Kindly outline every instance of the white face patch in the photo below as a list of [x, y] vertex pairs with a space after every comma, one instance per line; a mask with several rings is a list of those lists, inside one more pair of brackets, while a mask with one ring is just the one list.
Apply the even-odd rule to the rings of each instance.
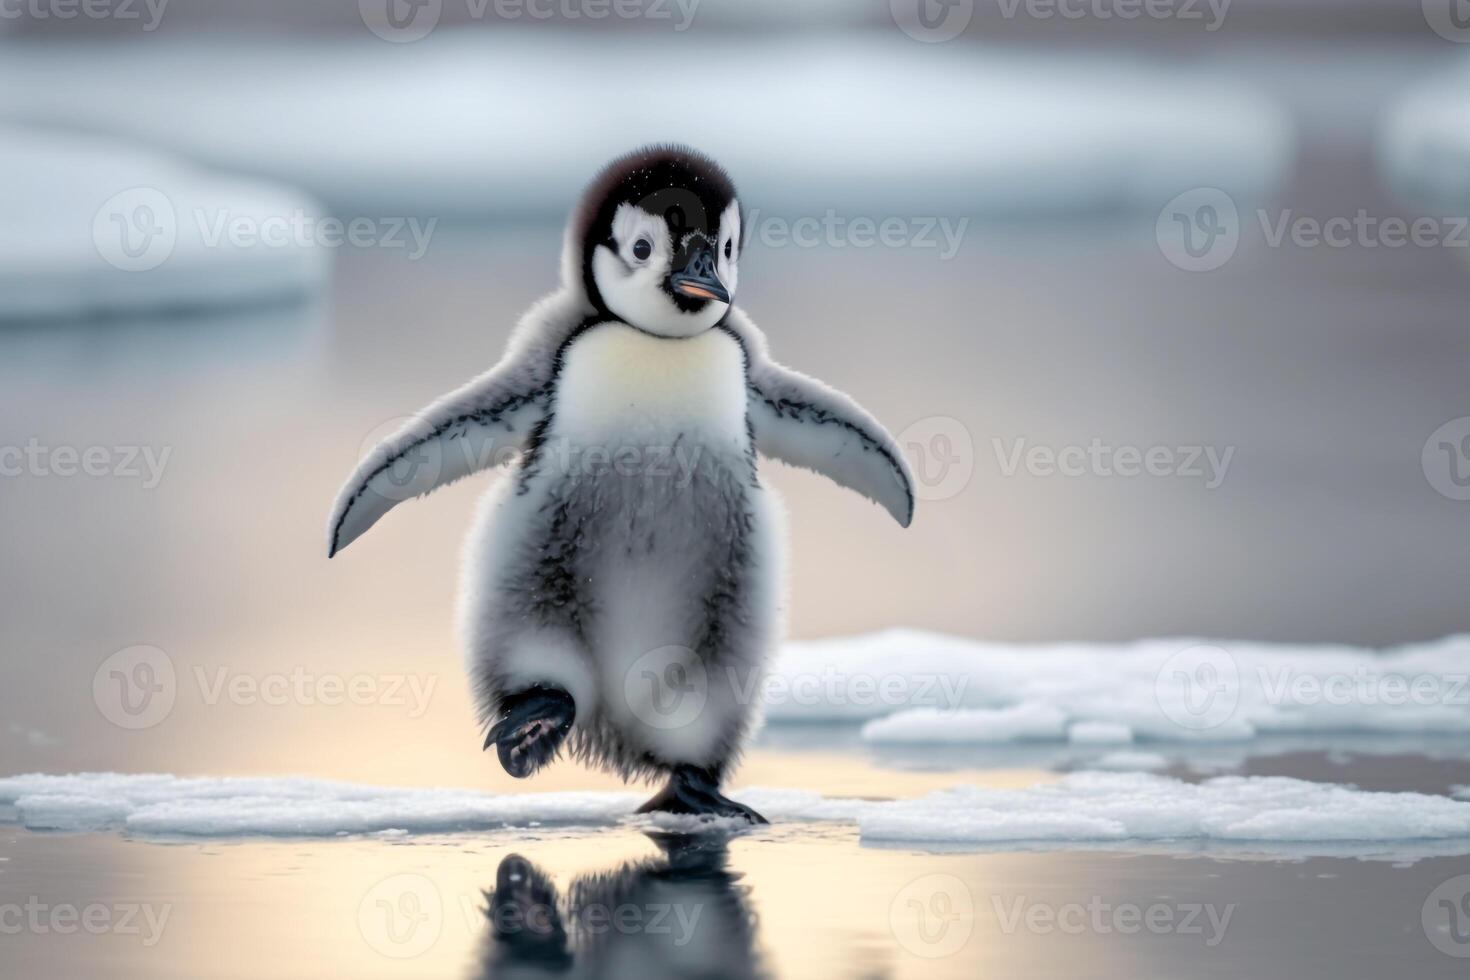
[[[695, 313], [683, 312], [665, 289], [676, 248], [664, 219], [627, 203], [619, 205], [612, 222], [613, 247], [598, 245], [592, 257], [593, 280], [609, 309], [628, 324], [652, 334], [671, 337], [689, 337], [709, 329], [724, 316], [729, 304], [711, 300]], [[722, 215], [716, 235], [717, 274], [732, 296], [735, 291], [740, 230], [738, 205], [733, 201]]]

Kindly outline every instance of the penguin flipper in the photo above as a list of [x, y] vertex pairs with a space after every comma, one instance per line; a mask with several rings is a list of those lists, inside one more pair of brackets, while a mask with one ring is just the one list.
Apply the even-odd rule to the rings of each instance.
[[397, 432], [374, 447], [360, 463], [339, 492], [330, 517], [328, 529], [328, 557], [334, 555], [366, 531], [399, 502], [419, 496], [478, 471], [509, 462], [522, 449], [537, 420], [542, 417], [551, 394], [546, 372], [535, 359], [512, 354], [486, 373], [421, 410]]
[[913, 476], [896, 442], [883, 426], [852, 398], [821, 381], [780, 365], [768, 356], [763, 335], [737, 310], [732, 309], [726, 323], [746, 351], [750, 419], [757, 450], [763, 455], [819, 473], [883, 506], [900, 525], [908, 527], [914, 512]]

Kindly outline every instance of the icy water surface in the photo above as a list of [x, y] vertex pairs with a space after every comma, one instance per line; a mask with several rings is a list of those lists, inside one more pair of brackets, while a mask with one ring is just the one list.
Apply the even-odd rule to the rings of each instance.
[[1465, 962], [1440, 949], [1465, 951], [1432, 895], [1440, 884], [1470, 870], [1465, 859], [1438, 858], [1403, 866], [1384, 861], [1318, 858], [1295, 860], [1103, 851], [944, 853], [861, 847], [852, 828], [790, 823], [734, 837], [658, 838], [627, 827], [594, 831], [553, 829], [409, 838], [152, 842], [107, 835], [70, 836], [11, 832], [0, 838], [0, 877], [9, 923], [35, 914], [42, 925], [7, 931], [0, 941], [8, 977], [452, 977], [511, 976], [1052, 977], [1463, 977]]
[[[163, 838], [116, 833], [58, 834], [0, 826], [0, 955], [6, 977], [537, 977], [978, 977], [1463, 977], [1470, 941], [1463, 900], [1470, 891], [1470, 862], [1464, 842], [1270, 845], [1177, 842], [1011, 845], [997, 848], [883, 847], [861, 842], [852, 824], [788, 821], [738, 834], [669, 835], [631, 822], [597, 828], [556, 826], [414, 836], [399, 832], [319, 838]], [[1063, 747], [994, 749], [983, 756], [1003, 768], [947, 770], [946, 760], [866, 753], [838, 728], [762, 740], [755, 763], [818, 787], [852, 780], [919, 791], [964, 782], [1003, 788], [1053, 778], [1048, 768], [1082, 763]], [[1393, 740], [1357, 739], [1354, 751], [1290, 750], [1278, 742], [1267, 755], [1175, 757], [1170, 770], [1188, 780], [1210, 767], [1440, 794], [1470, 777], [1470, 759], [1448, 744], [1435, 760], [1404, 743], [1405, 754], [1387, 755]]]

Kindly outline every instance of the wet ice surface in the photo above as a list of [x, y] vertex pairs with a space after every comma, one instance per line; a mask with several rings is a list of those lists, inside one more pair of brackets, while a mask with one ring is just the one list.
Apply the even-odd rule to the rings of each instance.
[[[863, 845], [852, 825], [781, 821], [743, 834], [672, 838], [629, 826], [520, 828], [445, 835], [366, 834], [327, 839], [259, 838], [208, 841], [0, 830], [0, 897], [40, 924], [6, 936], [0, 950], [7, 976], [293, 977], [672, 976], [974, 977], [984, 975], [1123, 977], [1152, 976], [1463, 977], [1464, 923], [1453, 918], [1470, 860], [1435, 856], [1396, 862], [1170, 846], [1005, 850]], [[65, 931], [67, 919], [51, 916], [71, 907], [90, 911], [97, 929]]]
[[[276, 826], [274, 836], [191, 837], [144, 827], [96, 833], [40, 832], [0, 824], [0, 899], [27, 923], [0, 946], [6, 976], [297, 977], [671, 976], [1096, 977], [1179, 976], [1460, 977], [1470, 945], [1460, 903], [1470, 890], [1470, 867], [1462, 841], [1379, 842], [1156, 839], [907, 842], [875, 839], [862, 827], [861, 808], [903, 807], [943, 786], [973, 783], [1016, 802], [1116, 753], [1111, 745], [962, 746], [941, 755], [870, 746], [850, 724], [767, 728], [748, 765], [783, 770], [794, 781], [835, 788], [833, 772], [905, 799], [848, 801], [843, 814], [770, 807], [773, 826], [679, 837], [666, 822], [631, 822], [617, 810], [641, 797], [593, 792], [555, 794], [604, 803], [595, 826], [558, 824], [544, 797], [526, 796], [516, 825], [447, 833], [397, 828], [302, 837]], [[1168, 778], [1188, 787], [1221, 772], [1362, 785], [1363, 793], [1422, 791], [1420, 814], [1448, 805], [1447, 790], [1470, 781], [1470, 750], [1455, 738], [1275, 738], [1229, 759], [1208, 745], [1169, 745]], [[7, 779], [3, 792], [93, 790], [154, 801], [179, 796], [178, 779]], [[205, 803], [244, 787], [310, 800], [332, 785], [344, 799], [372, 794], [310, 780], [211, 780], [189, 784]], [[70, 910], [92, 916], [95, 930], [68, 929]], [[1248, 801], [1249, 792], [1216, 801], [1221, 812]]]
[[[1071, 848], [1101, 842], [1277, 856], [1355, 856], [1403, 862], [1430, 856], [1470, 854], [1470, 803], [1430, 794], [1377, 792], [1281, 776], [1222, 776], [1195, 782], [1149, 772], [1076, 772], [1018, 788], [958, 784], [908, 799], [843, 799], [806, 790], [747, 787], [733, 791], [733, 796], [778, 823], [857, 823], [863, 843], [1011, 847], [1047, 842]], [[182, 778], [164, 775], [82, 774], [61, 776], [37, 774], [0, 779], [0, 803], [13, 806], [14, 819], [29, 830], [93, 831], [120, 830], [139, 836], [226, 837], [261, 835], [316, 837], [362, 833], [418, 834], [553, 825], [592, 826], [649, 822], [633, 814], [639, 798], [627, 792], [489, 793], [457, 789], [376, 787], [302, 778]], [[657, 829], [690, 832], [732, 825], [669, 815], [654, 822]], [[1131, 759], [1112, 752], [1098, 760], [1098, 769], [1158, 769], [1163, 760]]]

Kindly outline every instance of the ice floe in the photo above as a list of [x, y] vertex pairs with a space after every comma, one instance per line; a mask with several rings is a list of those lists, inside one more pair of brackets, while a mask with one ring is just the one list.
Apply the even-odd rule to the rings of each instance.
[[[567, 57], [569, 36], [555, 31], [444, 31], [388, 52], [375, 37], [274, 46], [204, 37], [131, 45], [80, 43], [7, 50], [0, 62], [0, 119], [45, 119], [73, 128], [124, 135], [221, 167], [273, 177], [307, 189], [343, 214], [457, 216], [474, 213], [565, 214], [578, 191], [607, 158], [643, 142], [669, 139], [669, 121], [645, 107], [667, 102], [667, 78], [704, 76], [712, 65], [740, 65], [740, 84], [722, 87], [719, 113], [683, 113], [678, 136], [718, 156], [739, 177], [746, 205], [766, 212], [821, 219], [829, 207], [848, 215], [946, 215], [986, 210], [1059, 213], [1126, 207], [1155, 212], [1183, 189], [1211, 185], [1248, 198], [1278, 187], [1292, 160], [1296, 135], [1286, 109], [1235, 76], [1102, 57], [1049, 58], [917, 44], [902, 36], [693, 37], [671, 46], [651, 37], [609, 35]], [[627, 71], [634, 64], [659, 64], [659, 71]]]
[[1053, 705], [1029, 701], [997, 709], [975, 709], [960, 711], [946, 711], [936, 708], [916, 708], [868, 722], [863, 728], [863, 738], [873, 741], [898, 744], [909, 743], [978, 743], [1029, 740], [1057, 740], [1067, 736], [1066, 728], [1068, 715]]
[[866, 721], [862, 738], [877, 745], [1059, 741], [1240, 742], [1276, 735], [1345, 734], [1462, 735], [1470, 731], [1470, 635], [1379, 651], [1350, 647], [1159, 639], [1123, 644], [1011, 644], [979, 642], [924, 632], [897, 630], [864, 636], [789, 643], [782, 649], [761, 692], [768, 722]]
[[1402, 96], [1385, 114], [1378, 136], [1378, 160], [1386, 181], [1410, 204], [1440, 213], [1463, 215], [1470, 204], [1470, 62], [1448, 72], [1436, 74]]
[[[814, 821], [856, 823], [865, 842], [931, 845], [1004, 846], [1052, 842], [1076, 844], [1124, 842], [1198, 846], [1249, 843], [1259, 850], [1292, 853], [1279, 845], [1310, 844], [1324, 854], [1343, 844], [1342, 853], [1355, 854], [1402, 842], [1433, 842], [1437, 853], [1460, 848], [1470, 853], [1470, 802], [1416, 793], [1381, 793], [1279, 777], [1220, 777], [1197, 784], [1143, 772], [1081, 772], [1025, 788], [988, 789], [965, 785], [903, 800], [841, 799], [795, 789], [752, 788], [733, 794], [777, 822]], [[410, 835], [550, 825], [606, 825], [630, 819], [665, 829], [690, 829], [679, 818], [631, 816], [640, 794], [600, 792], [498, 794], [439, 788], [382, 788], [303, 778], [204, 778], [96, 773], [0, 777], [0, 804], [14, 807], [16, 821], [29, 829], [72, 831], [121, 830], [138, 835], [218, 837], [260, 835], [324, 837], [369, 834]]]
[[[322, 249], [294, 239], [284, 222], [304, 222], [317, 213], [317, 206], [302, 194], [266, 182], [207, 172], [169, 155], [100, 138], [0, 127], [0, 183], [7, 191], [0, 199], [0, 319], [61, 317], [146, 310], [195, 309], [279, 300], [309, 293], [323, 281], [327, 265]], [[248, 241], [238, 230], [268, 232], [279, 225], [284, 233], [277, 239]]]
[[523, 825], [533, 820], [549, 823], [607, 823], [626, 815], [642, 800], [638, 795], [598, 792], [565, 792], [530, 794], [492, 794], [470, 790], [374, 787], [295, 777], [182, 777], [154, 774], [90, 773], [64, 776], [32, 775], [0, 778], [0, 802], [15, 806], [20, 823], [31, 829], [77, 831], [124, 829], [139, 833], [211, 836], [254, 835], [332, 836], [340, 832], [361, 833], [403, 829], [417, 833]]
[[1195, 784], [1146, 773], [1086, 773], [1070, 774], [1057, 782], [1018, 790], [962, 786], [913, 799], [887, 802], [858, 815], [864, 839], [917, 842], [983, 843], [1017, 841], [1187, 840], [1268, 843], [1297, 842], [1384, 842], [1408, 840], [1462, 840], [1470, 838], [1470, 804], [1438, 796], [1415, 793], [1378, 793], [1281, 777], [1220, 777]]
[[1115, 771], [1144, 771], [1166, 768], [1169, 764], [1168, 759], [1162, 754], [1131, 751], [1116, 751], [1107, 753], [1089, 763], [1088, 767], [1093, 769]]

